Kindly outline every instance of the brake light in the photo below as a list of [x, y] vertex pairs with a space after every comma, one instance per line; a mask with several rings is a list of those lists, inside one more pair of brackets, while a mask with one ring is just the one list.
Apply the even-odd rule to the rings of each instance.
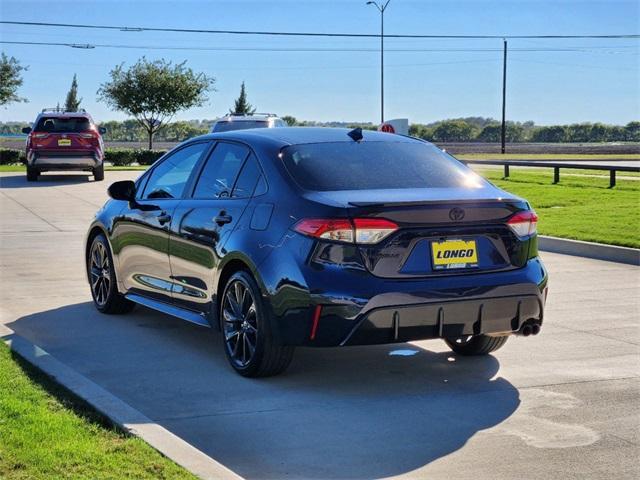
[[514, 214], [507, 222], [507, 224], [516, 235], [520, 238], [529, 236], [536, 233], [538, 217], [533, 211], [524, 211]]
[[79, 136], [83, 138], [93, 139], [98, 137], [96, 133], [80, 133]]
[[352, 220], [346, 219], [304, 219], [295, 224], [293, 229], [299, 233], [312, 237], [347, 243], [368, 244], [374, 244], [379, 242], [391, 234], [398, 229], [397, 224], [386, 219], [366, 218], [357, 218]]
[[46, 138], [50, 135], [47, 133], [35, 133], [33, 134], [34, 138]]

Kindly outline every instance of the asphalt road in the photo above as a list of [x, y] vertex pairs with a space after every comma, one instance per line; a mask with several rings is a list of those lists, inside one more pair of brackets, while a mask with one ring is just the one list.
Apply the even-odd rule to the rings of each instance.
[[82, 241], [89, 219], [105, 199], [108, 182], [135, 176], [136, 172], [106, 172], [106, 181], [95, 183], [83, 175], [44, 175], [39, 183], [27, 184], [23, 174], [4, 174], [0, 179], [0, 321], [237, 473], [248, 478], [348, 478], [361, 479], [395, 477], [441, 479], [532, 479], [639, 478], [640, 404], [640, 267], [552, 254], [542, 254], [551, 274], [548, 308], [542, 333], [536, 337], [512, 339], [493, 356], [464, 359], [451, 354], [440, 340], [397, 345], [338, 349], [299, 349], [289, 371], [281, 377], [259, 380], [242, 379], [227, 366], [219, 334], [142, 308], [124, 316], [104, 316], [93, 309], [83, 270]]

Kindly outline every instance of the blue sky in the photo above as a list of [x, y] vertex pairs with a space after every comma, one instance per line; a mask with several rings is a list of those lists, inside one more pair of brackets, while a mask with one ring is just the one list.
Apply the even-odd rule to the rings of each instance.
[[[126, 118], [96, 101], [96, 91], [116, 63], [131, 64], [144, 54], [148, 59], [187, 60], [190, 67], [216, 77], [216, 87], [207, 106], [179, 113], [178, 119], [214, 118], [228, 111], [244, 79], [250, 101], [260, 110], [311, 120], [377, 121], [379, 117], [379, 51], [340, 52], [190, 51], [98, 48], [90, 50], [55, 47], [0, 45], [1, 50], [29, 66], [21, 93], [30, 103], [12, 105], [0, 111], [0, 120], [32, 120], [39, 108], [62, 103], [73, 74], [77, 72], [84, 107], [98, 120]], [[522, 40], [509, 41], [507, 119], [545, 124], [590, 121], [621, 124], [640, 118], [639, 40]], [[21, 1], [0, 0], [0, 18], [7, 20], [137, 26], [166, 26], [186, 28], [379, 33], [379, 13], [363, 0], [273, 1], [214, 0], [202, 1]], [[439, 40], [389, 39], [386, 43], [386, 118], [407, 117], [414, 123], [463, 116], [500, 117], [502, 40]], [[431, 1], [392, 0], [385, 15], [385, 33], [448, 34], [637, 34], [640, 30], [639, 2], [634, 0], [582, 1], [559, 0]], [[0, 40], [196, 47], [219, 47], [377, 49], [378, 39], [244, 37], [223, 35], [107, 31], [0, 25]], [[577, 52], [516, 51], [520, 48], [538, 49], [567, 47]], [[399, 52], [392, 49], [450, 49], [446, 51]]]

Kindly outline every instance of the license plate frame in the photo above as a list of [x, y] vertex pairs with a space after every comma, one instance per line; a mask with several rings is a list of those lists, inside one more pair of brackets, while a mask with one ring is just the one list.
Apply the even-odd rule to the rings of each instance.
[[65, 138], [60, 138], [62, 139], [58, 139], [57, 143], [59, 147], [64, 147], [71, 146], [71, 139]]
[[478, 267], [478, 244], [476, 239], [461, 239], [455, 238], [453, 239], [445, 239], [431, 242], [431, 259], [434, 270], [449, 270], [475, 268]]

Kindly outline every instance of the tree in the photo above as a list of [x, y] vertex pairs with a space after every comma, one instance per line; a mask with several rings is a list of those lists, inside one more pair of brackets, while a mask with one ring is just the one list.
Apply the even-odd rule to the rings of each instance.
[[[477, 138], [478, 141], [495, 143], [501, 142], [501, 125], [496, 123], [486, 125], [478, 135]], [[521, 142], [524, 140], [524, 127], [519, 124], [510, 122], [506, 124], [506, 142], [510, 143]]]
[[4, 106], [16, 102], [26, 102], [27, 100], [17, 95], [18, 88], [22, 86], [23, 81], [21, 72], [25, 71], [29, 68], [21, 65], [17, 59], [13, 57], [7, 57], [3, 51], [0, 57], [0, 105]]
[[71, 86], [69, 91], [67, 94], [65, 102], [65, 111], [78, 111], [82, 99], [77, 97], [78, 91], [78, 87], [76, 74], [74, 74]]
[[245, 89], [245, 85], [244, 80], [241, 85], [240, 96], [234, 101], [234, 108], [230, 112], [231, 114], [246, 115], [253, 114], [256, 109], [252, 105], [248, 103]]
[[152, 148], [154, 134], [160, 129], [178, 112], [192, 107], [201, 106], [208, 100], [207, 92], [213, 89], [214, 79], [202, 73], [195, 73], [185, 66], [186, 61], [175, 65], [164, 60], [149, 61], [144, 57], [126, 70], [123, 64], [116, 66], [110, 73], [111, 80], [102, 84], [98, 91], [98, 98], [113, 109], [122, 111], [134, 117], [147, 133], [149, 150]]
[[552, 126], [547, 126], [539, 127], [533, 132], [532, 139], [533, 142], [548, 143], [554, 143], [565, 142], [567, 136], [566, 127], [562, 125], [556, 125]]
[[475, 129], [464, 120], [444, 120], [433, 129], [433, 139], [438, 142], [451, 142], [462, 141], [460, 142], [468, 141], [475, 137]]
[[298, 122], [296, 118], [292, 116], [288, 115], [286, 115], [282, 117], [282, 120], [289, 126], [294, 126], [298, 125]]
[[640, 121], [631, 121], [624, 127], [625, 133], [625, 140], [632, 142], [640, 142]]

